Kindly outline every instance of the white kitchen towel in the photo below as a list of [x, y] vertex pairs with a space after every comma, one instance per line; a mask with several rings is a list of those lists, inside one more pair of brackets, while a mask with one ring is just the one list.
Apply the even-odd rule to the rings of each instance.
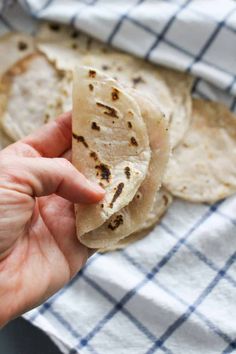
[[[147, 238], [129, 246], [126, 250], [103, 255], [97, 254], [92, 257], [82, 271], [64, 288], [41, 306], [25, 315], [28, 320], [45, 331], [65, 354], [111, 354], [146, 354], [157, 353], [180, 354], [212, 354], [236, 352], [236, 198], [232, 197], [212, 206], [188, 203], [176, 200], [162, 221]], [[125, 0], [21, 0], [19, 5], [12, 1], [3, 1], [0, 7], [0, 33], [16, 29], [35, 31], [35, 19], [44, 19], [72, 24], [78, 28], [106, 42], [154, 62], [189, 72], [197, 77], [194, 87], [194, 93], [202, 97], [223, 101], [232, 109], [236, 109], [236, 2], [229, 0]]]

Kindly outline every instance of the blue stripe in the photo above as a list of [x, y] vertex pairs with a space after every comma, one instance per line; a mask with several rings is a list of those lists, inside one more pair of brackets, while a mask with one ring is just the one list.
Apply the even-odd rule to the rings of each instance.
[[233, 112], [236, 108], [236, 97], [234, 97], [232, 104], [230, 108]]
[[[188, 237], [204, 222], [212, 215], [213, 211], [210, 207], [209, 209], [190, 229], [184, 236], [184, 237], [180, 239], [162, 259], [156, 266], [152, 268], [152, 269], [140, 283], [124, 295], [120, 301], [116, 305], [90, 332], [85, 338], [87, 342], [93, 338], [111, 318], [136, 294], [147, 282], [154, 278], [154, 277], [179, 249], [185, 242]], [[216, 209], [218, 206], [216, 204]]]
[[0, 20], [6, 28], [12, 31], [15, 31], [15, 29], [11, 23], [0, 13]]
[[236, 220], [232, 218], [224, 213], [218, 210], [215, 212], [218, 212], [216, 213], [230, 222], [235, 226], [236, 226]]
[[116, 35], [125, 19], [126, 19], [128, 15], [131, 11], [133, 9], [139, 5], [146, 0], [138, 0], [136, 4], [135, 4], [127, 11], [122, 15], [115, 26], [113, 30], [108, 38], [107, 43], [110, 44], [111, 44], [113, 40], [115, 35]]
[[208, 39], [200, 52], [189, 66], [186, 71], [189, 72], [190, 72], [194, 64], [195, 64], [202, 59], [203, 56], [207, 51], [214, 41], [216, 37], [223, 27], [224, 29], [225, 27], [225, 22], [227, 19], [236, 9], [233, 9], [227, 14], [223, 20], [218, 23], [215, 29]]
[[47, 0], [41, 8], [36, 11], [35, 10], [35, 15], [36, 15], [40, 14], [43, 10], [47, 9], [50, 5], [51, 7], [51, 4], [55, 1], [53, 0]]
[[[121, 307], [120, 311], [138, 328], [142, 333], [146, 335], [146, 336], [151, 342], [155, 342], [156, 340], [156, 336], [150, 331], [126, 309]], [[85, 276], [84, 274], [83, 279], [87, 281], [89, 284], [91, 286], [102, 295], [117, 308], [117, 306], [119, 311], [119, 307], [117, 302], [115, 298], [109, 293], [100, 286], [93, 280], [86, 275]], [[86, 337], [82, 339], [77, 347], [78, 349], [87, 345], [88, 338]], [[161, 348], [166, 352], [170, 354], [172, 353], [170, 350], [165, 347]], [[105, 319], [100, 320], [102, 326], [102, 321]]]
[[88, 4], [83, 2], [83, 3], [85, 6], [84, 8], [80, 9], [80, 11], [75, 13], [72, 17], [69, 23], [70, 25], [74, 27], [75, 26], [75, 22], [76, 22], [79, 16], [80, 16], [84, 9], [87, 9], [88, 6], [91, 6], [95, 5], [98, 0], [91, 0], [90, 4], [89, 2]]
[[146, 354], [152, 354], [163, 345], [168, 338], [185, 322], [196, 309], [205, 299], [212, 291], [223, 277], [225, 276], [225, 274], [235, 261], [236, 259], [236, 251], [228, 260], [224, 266], [217, 274], [207, 287], [193, 304], [193, 305], [189, 306], [188, 310], [173, 323], [152, 347], [148, 350]]
[[[185, 243], [184, 241], [184, 246], [190, 250], [194, 255], [208, 266], [213, 270], [217, 272], [219, 271], [219, 268], [208, 258], [201, 252], [198, 250], [196, 248], [186, 241]], [[176, 239], [178, 239], [178, 236], [166, 225], [163, 222], [159, 224], [168, 234]], [[236, 287], [236, 280], [233, 279], [230, 275], [226, 275], [225, 278], [233, 287]]]
[[172, 16], [166, 24], [160, 34], [147, 53], [145, 57], [146, 59], [150, 59], [149, 58], [153, 50], [157, 47], [159, 43], [164, 37], [168, 31], [178, 15], [180, 14], [182, 10], [186, 8], [191, 2], [193, 0], [188, 0], [183, 4], [182, 4], [178, 9]]
[[[175, 43], [165, 38], [161, 38], [161, 32], [159, 35], [158, 33], [154, 31], [146, 25], [144, 25], [136, 20], [132, 18], [127, 16], [126, 19], [131, 22], [143, 29], [147, 31], [149, 33], [156, 36], [158, 40], [158, 37], [162, 42], [184, 54], [189, 57], [194, 59], [196, 57], [191, 52], [181, 47]], [[218, 65], [214, 63], [212, 63], [204, 59], [201, 62], [214, 68], [218, 70], [231, 76], [234, 74], [226, 69], [223, 69]], [[147, 54], [144, 58], [147, 60], [150, 60], [150, 58], [147, 58]], [[236, 76], [235, 77], [234, 75], [232, 80], [236, 80]]]
[[[51, 308], [49, 312], [65, 329], [76, 339], [81, 338], [81, 335], [77, 332], [79, 331], [75, 330], [73, 326], [62, 316], [56, 311], [52, 308]], [[98, 354], [91, 345], [87, 345], [89, 346], [87, 347], [92, 354]]]
[[[232, 341], [232, 339], [225, 333], [200, 312], [196, 309], [195, 314], [195, 315], [202, 320], [205, 325], [214, 333], [218, 335], [220, 337], [227, 343], [233, 342]], [[172, 297], [180, 303], [185, 306], [189, 306], [189, 303], [185, 301], [181, 298], [175, 293], [164, 285], [158, 280], [157, 279], [153, 279], [153, 283], [155, 284], [164, 291], [170, 296]], [[130, 262], [135, 268], [145, 275], [147, 271], [144, 267], [134, 260], [131, 256], [126, 253], [126, 251], [122, 251], [122, 253], [126, 260]]]
[[223, 354], [229, 354], [236, 350], [236, 340], [232, 342], [231, 342], [222, 353]]
[[231, 82], [226, 88], [225, 90], [227, 93], [231, 93], [231, 91], [236, 82], [236, 77], [234, 77]]

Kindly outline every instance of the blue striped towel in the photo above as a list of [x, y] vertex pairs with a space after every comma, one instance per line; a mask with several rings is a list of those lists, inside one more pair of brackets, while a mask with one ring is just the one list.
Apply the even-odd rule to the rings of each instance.
[[[92, 257], [82, 271], [64, 288], [38, 308], [25, 315], [28, 320], [45, 331], [65, 354], [107, 354], [113, 353], [146, 354], [157, 353], [180, 354], [212, 354], [236, 352], [236, 198], [232, 197], [212, 206], [192, 204], [176, 200], [160, 224], [150, 233], [149, 237], [130, 246], [124, 251], [103, 255], [97, 254]], [[10, 1], [3, 1], [0, 8], [0, 34], [13, 29], [34, 31], [36, 19], [44, 19], [68, 23], [110, 44], [151, 61], [192, 73], [197, 77], [194, 86], [194, 94], [202, 97], [225, 102], [232, 110], [236, 110], [236, 2], [231, 0], [70, 0], [22, 0], [17, 3]]]

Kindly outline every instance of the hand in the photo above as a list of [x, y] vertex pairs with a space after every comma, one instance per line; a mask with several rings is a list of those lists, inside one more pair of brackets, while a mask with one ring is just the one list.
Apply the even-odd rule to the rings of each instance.
[[13, 318], [40, 304], [62, 287], [76, 274], [86, 261], [89, 255], [89, 250], [79, 242], [76, 236], [74, 210], [73, 203], [96, 203], [104, 196], [104, 191], [99, 187], [89, 182], [84, 176], [79, 173], [65, 157], [70, 154], [71, 144], [71, 115], [68, 113], [51, 123], [45, 126], [38, 132], [8, 147], [0, 152], [0, 327]]

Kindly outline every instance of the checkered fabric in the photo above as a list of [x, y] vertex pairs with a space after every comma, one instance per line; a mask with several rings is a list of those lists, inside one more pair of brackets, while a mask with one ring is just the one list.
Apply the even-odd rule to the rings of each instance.
[[[41, 328], [53, 339], [64, 354], [111, 354], [146, 354], [157, 353], [180, 354], [201, 354], [236, 353], [236, 196], [213, 205], [193, 204], [176, 200], [162, 221], [147, 238], [129, 246], [126, 250], [104, 255], [96, 254], [68, 285], [42, 305], [25, 316], [32, 323]], [[15, 29], [35, 31], [35, 19], [45, 19], [69, 23], [104, 41], [151, 61], [192, 73], [197, 77], [194, 86], [194, 93], [201, 97], [224, 101], [232, 110], [236, 109], [236, 2], [229, 0], [92, 0], [21, 0], [20, 5], [4, 0], [0, 6], [0, 33]]]

